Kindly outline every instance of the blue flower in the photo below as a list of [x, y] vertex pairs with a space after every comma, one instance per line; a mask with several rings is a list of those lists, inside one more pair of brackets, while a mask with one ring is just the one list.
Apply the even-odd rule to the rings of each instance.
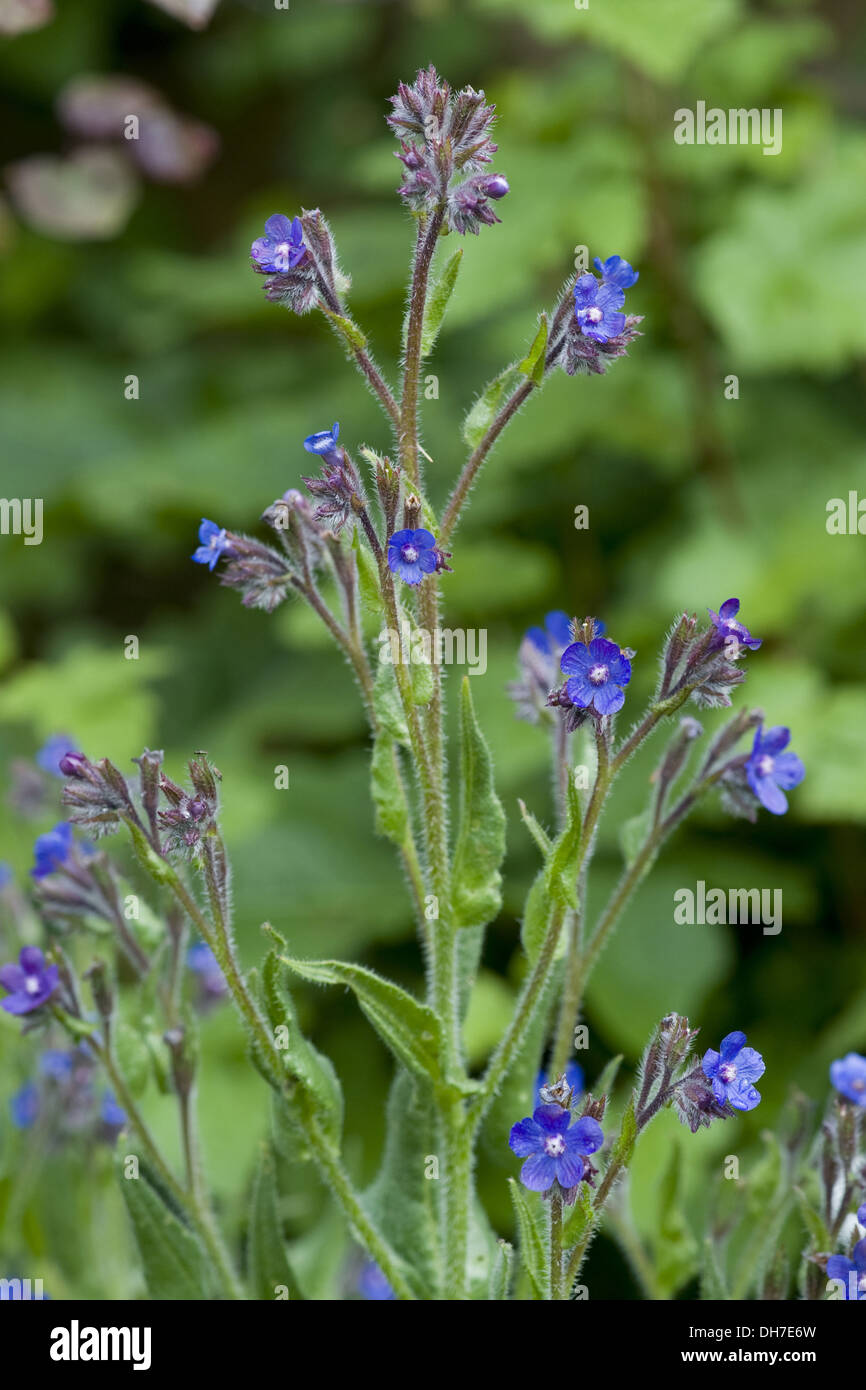
[[635, 271], [628, 262], [618, 255], [613, 255], [603, 262], [598, 257], [594, 258], [594, 264], [597, 271], [601, 276], [603, 283], [615, 286], [620, 289], [625, 290], [633, 286], [639, 278], [639, 272]]
[[828, 1258], [826, 1269], [828, 1278], [841, 1281], [845, 1287], [845, 1301], [866, 1301], [866, 1238], [854, 1247], [852, 1260], [840, 1255], [833, 1255]]
[[599, 343], [604, 343], [624, 332], [626, 316], [620, 312], [625, 300], [624, 291], [615, 284], [605, 283], [600, 285], [593, 274], [587, 273], [578, 278], [574, 288], [575, 306], [575, 317], [583, 335]]
[[391, 1301], [396, 1299], [395, 1293], [381, 1269], [375, 1262], [369, 1261], [363, 1266], [358, 1281], [358, 1291], [363, 1299], [370, 1301]]
[[265, 224], [265, 235], [255, 240], [251, 247], [251, 257], [257, 264], [258, 269], [264, 272], [285, 274], [299, 264], [306, 252], [301, 221], [297, 216], [291, 221], [284, 214], [275, 214], [268, 218]]
[[187, 965], [197, 979], [200, 992], [198, 1003], [204, 1007], [214, 1001], [224, 997], [229, 993], [227, 983], [212, 949], [204, 941], [191, 945], [187, 954]]
[[9, 993], [0, 1003], [4, 1010], [14, 1015], [30, 1013], [47, 1001], [56, 989], [59, 978], [58, 965], [46, 965], [42, 951], [38, 947], [26, 946], [21, 949], [18, 964], [11, 963], [0, 968], [0, 983]]
[[754, 638], [746, 627], [735, 619], [740, 607], [740, 601], [736, 598], [730, 598], [722, 604], [718, 613], [708, 609], [711, 620], [716, 629], [713, 643], [715, 647], [721, 648], [730, 642], [734, 642], [751, 650], [757, 650], [762, 644], [762, 640]]
[[572, 704], [581, 709], [593, 709], [600, 716], [613, 714], [623, 706], [625, 697], [623, 688], [631, 680], [631, 664], [618, 646], [607, 638], [595, 637], [588, 645], [578, 642], [571, 644], [563, 653], [560, 664], [562, 672], [567, 676], [566, 689]]
[[[572, 1090], [575, 1097], [581, 1094], [584, 1089], [584, 1073], [582, 1068], [575, 1060], [571, 1060], [566, 1063], [565, 1071], [566, 1083]], [[534, 1102], [536, 1107], [545, 1103], [540, 1093], [542, 1088], [548, 1084], [547, 1072], [542, 1068], [536, 1077]]]
[[38, 1117], [40, 1105], [38, 1087], [32, 1082], [27, 1082], [13, 1095], [10, 1101], [10, 1110], [12, 1122], [17, 1128], [23, 1129], [31, 1127]]
[[521, 1182], [531, 1191], [547, 1191], [556, 1180], [563, 1189], [575, 1188], [585, 1174], [583, 1158], [599, 1149], [603, 1141], [602, 1128], [596, 1120], [585, 1116], [572, 1125], [570, 1112], [557, 1105], [543, 1105], [536, 1108], [531, 1118], [526, 1118], [513, 1126], [509, 1139], [509, 1146], [515, 1154], [526, 1159], [520, 1171]]
[[43, 1075], [54, 1081], [66, 1081], [71, 1075], [76, 1053], [55, 1049], [46, 1049], [41, 1055], [39, 1061], [40, 1070]]
[[754, 1109], [762, 1100], [753, 1083], [758, 1080], [765, 1070], [763, 1058], [755, 1049], [746, 1047], [746, 1035], [739, 1030], [727, 1035], [722, 1041], [719, 1052], [709, 1049], [704, 1055], [702, 1063], [704, 1073], [711, 1082], [714, 1096], [719, 1105], [727, 1104], [736, 1110], [747, 1111]]
[[425, 529], [403, 529], [393, 534], [389, 540], [387, 553], [389, 569], [407, 584], [417, 586], [426, 574], [430, 574], [437, 569], [438, 561], [435, 537]]
[[833, 1085], [839, 1092], [858, 1105], [866, 1107], [866, 1058], [851, 1051], [844, 1058], [835, 1060], [830, 1066], [830, 1078]]
[[754, 794], [767, 810], [774, 814], [784, 814], [789, 807], [784, 792], [800, 785], [805, 775], [805, 768], [799, 757], [793, 753], [784, 751], [790, 740], [790, 729], [779, 725], [763, 733], [763, 724], [756, 729], [752, 752], [746, 764], [746, 773], [749, 784]]
[[198, 532], [200, 544], [191, 557], [196, 563], [208, 565], [209, 569], [213, 571], [220, 558], [226, 553], [230, 553], [231, 547], [227, 537], [227, 531], [218, 527], [216, 523], [203, 518]]
[[563, 610], [554, 610], [545, 616], [543, 628], [537, 625], [529, 628], [524, 636], [546, 657], [560, 652], [571, 643], [571, 619]]
[[50, 831], [38, 837], [34, 846], [35, 865], [30, 874], [37, 879], [41, 879], [52, 873], [68, 859], [72, 846], [72, 825], [68, 822], [61, 822]]
[[106, 1089], [103, 1094], [100, 1110], [100, 1119], [107, 1128], [119, 1132], [127, 1123], [127, 1114], [117, 1102], [115, 1097], [111, 1091]]
[[66, 753], [75, 747], [75, 742], [71, 737], [64, 735], [55, 735], [48, 739], [36, 755], [36, 762], [45, 771], [60, 778], [64, 775], [60, 768], [60, 761]]
[[866, 1202], [859, 1207], [857, 1214], [857, 1221], [861, 1226], [866, 1227]]
[[305, 438], [303, 446], [306, 451], [319, 456], [327, 457], [336, 452], [339, 435], [339, 423], [335, 422], [331, 429], [317, 432]]

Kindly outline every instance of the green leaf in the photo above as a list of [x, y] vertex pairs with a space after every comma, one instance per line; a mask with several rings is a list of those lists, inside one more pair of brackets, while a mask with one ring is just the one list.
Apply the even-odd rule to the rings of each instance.
[[549, 1299], [549, 1270], [546, 1252], [546, 1242], [543, 1226], [543, 1204], [536, 1199], [532, 1201], [517, 1180], [510, 1178], [509, 1187], [516, 1215], [519, 1237], [519, 1250], [522, 1266], [528, 1276], [535, 1300]]
[[443, 1193], [443, 1184], [431, 1173], [430, 1156], [436, 1154], [435, 1111], [430, 1087], [418, 1087], [409, 1073], [401, 1067], [397, 1072], [388, 1098], [385, 1148], [379, 1173], [363, 1198], [365, 1206], [398, 1255], [406, 1262], [406, 1278], [420, 1298], [435, 1298], [441, 1283], [440, 1238], [442, 1215], [439, 1206]]
[[660, 1187], [658, 1211], [658, 1226], [655, 1240], [656, 1250], [656, 1277], [660, 1291], [672, 1295], [694, 1274], [698, 1261], [698, 1245], [686, 1222], [683, 1211], [682, 1147], [676, 1143], [671, 1150], [667, 1168]]
[[536, 961], [541, 950], [550, 922], [552, 904], [547, 885], [547, 878], [544, 868], [538, 872], [528, 894], [521, 923], [521, 943], [531, 966]]
[[518, 800], [522, 820], [538, 846], [544, 859], [548, 858], [552, 845], [550, 837], [540, 824], [536, 818], [528, 809], [526, 805], [522, 800]]
[[730, 1295], [720, 1263], [716, 1246], [709, 1236], [704, 1239], [700, 1277], [700, 1299], [706, 1301], [726, 1301], [730, 1299]]
[[636, 1121], [634, 1096], [633, 1095], [623, 1116], [619, 1135], [613, 1148], [612, 1159], [616, 1159], [623, 1167], [627, 1167], [632, 1157], [637, 1137], [637, 1125]]
[[536, 386], [540, 386], [544, 377], [546, 352], [548, 337], [548, 324], [546, 315], [542, 313], [540, 317], [539, 327], [528, 354], [519, 364], [519, 370], [533, 382]]
[[360, 526], [354, 530], [352, 545], [357, 565], [359, 590], [362, 608], [366, 611], [379, 615], [382, 611], [382, 600], [379, 581], [379, 572], [374, 556], [362, 538]]
[[502, 903], [500, 866], [505, 854], [505, 814], [495, 791], [492, 764], [489, 751], [476, 719], [468, 676], [464, 676], [461, 693], [460, 719], [461, 761], [461, 787], [459, 820], [453, 867], [452, 907], [454, 924], [458, 927], [473, 927], [486, 924], [498, 915]]
[[497, 1243], [497, 1250], [490, 1276], [488, 1298], [492, 1301], [502, 1301], [507, 1300], [511, 1281], [514, 1259], [514, 1249], [505, 1239], [500, 1239]]
[[608, 1062], [592, 1087], [593, 1095], [597, 1097], [604, 1095], [610, 1096], [620, 1067], [623, 1060], [623, 1054], [618, 1054]]
[[794, 1192], [803, 1222], [810, 1237], [812, 1247], [818, 1251], [827, 1251], [832, 1249], [833, 1241], [821, 1216], [810, 1203], [802, 1189], [795, 1187]]
[[248, 1275], [254, 1298], [261, 1300], [274, 1300], [278, 1289], [287, 1288], [291, 1299], [300, 1297], [296, 1280], [290, 1265], [282, 1236], [278, 1208], [278, 1197], [273, 1156], [269, 1147], [263, 1144], [260, 1160], [253, 1183], [248, 1230]]
[[134, 1096], [139, 1096], [145, 1091], [151, 1072], [151, 1053], [147, 1042], [141, 1033], [123, 1021], [117, 1024], [114, 1035], [114, 1053], [120, 1071]]
[[401, 845], [405, 842], [409, 821], [409, 810], [404, 784], [400, 774], [397, 744], [389, 734], [381, 734], [374, 740], [371, 762], [371, 793], [376, 815], [376, 830], [397, 845]]
[[[342, 1130], [343, 1110], [342, 1089], [332, 1063], [303, 1036], [298, 1025], [294, 1004], [283, 977], [286, 960], [273, 949], [265, 959], [260, 989], [277, 1047], [282, 1056], [286, 1074], [302, 1087], [324, 1127], [326, 1133], [333, 1143], [338, 1144]], [[266, 1080], [271, 1068], [270, 1059], [264, 1059]], [[255, 979], [252, 971], [249, 979]]]
[[388, 662], [380, 660], [375, 673], [373, 695], [373, 704], [380, 731], [389, 735], [404, 746], [409, 744], [409, 735], [398, 689], [393, 665]]
[[430, 289], [425, 308], [421, 337], [421, 352], [422, 358], [430, 354], [440, 329], [455, 286], [463, 254], [463, 248], [456, 250], [446, 263], [442, 273]]
[[442, 1044], [441, 1024], [434, 1010], [416, 1000], [400, 987], [362, 966], [334, 961], [306, 961], [284, 957], [285, 964], [301, 978], [322, 984], [345, 985], [353, 990], [364, 1013], [400, 1062], [417, 1078], [436, 1083], [443, 1080], [439, 1061]]
[[120, 1174], [120, 1186], [132, 1224], [148, 1289], [152, 1297], [158, 1300], [201, 1301], [209, 1298], [208, 1267], [204, 1252], [193, 1232], [172, 1213], [145, 1177], [125, 1178]]
[[323, 306], [323, 311], [337, 332], [343, 339], [350, 357], [355, 350], [366, 349], [367, 342], [363, 333], [357, 325], [349, 318], [338, 314], [328, 309]]
[[579, 794], [574, 785], [574, 779], [570, 777], [567, 786], [567, 814], [565, 827], [554, 842], [547, 861], [545, 873], [548, 893], [554, 903], [577, 909], [577, 875], [580, 851], [582, 816]]
[[486, 386], [465, 417], [463, 424], [463, 437], [468, 446], [474, 450], [480, 442], [501, 406], [519, 383], [521, 374], [518, 366], [511, 364]]
[[589, 1227], [593, 1224], [594, 1216], [591, 1191], [586, 1183], [580, 1183], [577, 1198], [572, 1208], [566, 1212], [563, 1225], [563, 1247], [568, 1250], [579, 1242]]

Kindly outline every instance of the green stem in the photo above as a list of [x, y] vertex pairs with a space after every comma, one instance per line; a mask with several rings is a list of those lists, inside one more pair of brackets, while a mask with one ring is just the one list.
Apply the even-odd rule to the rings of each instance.
[[419, 222], [411, 279], [399, 427], [400, 457], [405, 474], [413, 487], [420, 491], [421, 484], [418, 457], [418, 399], [421, 359], [421, 342], [428, 287], [430, 267], [444, 217], [444, 210], [437, 210], [427, 220]]
[[[347, 1221], [371, 1256], [377, 1262], [399, 1298], [411, 1300], [415, 1296], [403, 1277], [397, 1255], [366, 1214], [336, 1151], [323, 1132], [317, 1118], [301, 1101], [299, 1105], [305, 1134], [322, 1168], [329, 1178], [331, 1187]], [[270, 1059], [276, 1076], [284, 1075], [283, 1057], [276, 1047], [274, 1039], [251, 994], [238, 966], [221, 907], [222, 895], [215, 885], [208, 884], [209, 896], [216, 911], [217, 921], [213, 930], [192, 895], [175, 873], [169, 872], [168, 883], [196, 927], [213, 950], [222, 969], [236, 1006], [246, 1021], [264, 1056]]]
[[440, 546], [446, 544], [455, 528], [471, 488], [488, 454], [501, 433], [518, 412], [535, 388], [534, 384], [528, 377], [513, 393], [499, 411], [465, 464], [449, 498], [441, 523], [439, 536]]
[[[554, 1190], [549, 1201], [549, 1254], [550, 1276], [550, 1297], [552, 1301], [561, 1301], [565, 1298], [563, 1275], [562, 1223], [562, 1196], [560, 1190]], [[558, 1189], [555, 1183], [553, 1189]]]

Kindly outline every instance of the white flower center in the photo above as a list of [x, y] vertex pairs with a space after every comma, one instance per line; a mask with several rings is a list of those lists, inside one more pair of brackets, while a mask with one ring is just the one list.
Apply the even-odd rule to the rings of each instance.
[[588, 676], [589, 681], [594, 685], [600, 685], [606, 682], [609, 677], [609, 669], [606, 665], [598, 664], [591, 667]]
[[596, 306], [586, 309], [586, 320], [591, 323], [599, 323], [603, 317], [603, 311]]
[[725, 1084], [729, 1084], [735, 1078], [737, 1070], [733, 1064], [729, 1063], [724, 1063], [719, 1067], [718, 1078]]
[[28, 975], [25, 979], [25, 990], [27, 994], [34, 995], [39, 992], [40, 986], [40, 981], [38, 976], [32, 975]]
[[547, 1155], [553, 1157], [557, 1157], [565, 1152], [565, 1141], [561, 1133], [547, 1138], [544, 1142], [544, 1150]]
[[774, 761], [772, 757], [765, 754], [758, 759], [758, 774], [762, 777], [768, 777], [772, 774], [774, 767]]
[[418, 558], [418, 551], [414, 546], [410, 545], [403, 546], [403, 558], [406, 562], [411, 564], [416, 562]]

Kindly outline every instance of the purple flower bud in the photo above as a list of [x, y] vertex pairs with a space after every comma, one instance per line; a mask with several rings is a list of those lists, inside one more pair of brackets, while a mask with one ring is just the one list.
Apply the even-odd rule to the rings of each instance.
[[60, 771], [66, 778], [78, 778], [86, 775], [85, 770], [89, 765], [88, 759], [81, 752], [68, 751], [60, 759], [58, 765]]
[[507, 195], [510, 190], [510, 185], [504, 176], [497, 174], [489, 177], [485, 179], [484, 184], [485, 191], [488, 197], [495, 199], [499, 199]]

